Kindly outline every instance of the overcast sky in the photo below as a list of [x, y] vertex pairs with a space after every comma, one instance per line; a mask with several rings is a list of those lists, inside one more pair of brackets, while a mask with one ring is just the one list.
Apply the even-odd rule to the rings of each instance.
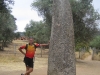
[[[14, 6], [11, 7], [13, 7], [12, 12], [13, 15], [17, 18], [16, 23], [17, 27], [17, 31], [23, 32], [26, 25], [27, 24], [28, 24], [30, 20], [38, 21], [42, 20], [42, 17], [38, 16], [38, 15], [37, 11], [33, 10], [30, 6], [33, 1], [34, 0], [14, 0], [15, 2]], [[100, 0], [93, 0], [93, 5], [96, 10], [100, 13]]]
[[23, 32], [26, 25], [27, 24], [28, 24], [30, 20], [39, 21], [43, 19], [37, 15], [39, 14], [34, 10], [33, 10], [31, 6], [30, 6], [33, 0], [14, 0], [15, 2], [14, 6], [11, 7], [13, 7], [12, 12], [12, 13], [15, 17], [16, 19], [17, 17], [16, 23], [17, 27], [17, 31]]

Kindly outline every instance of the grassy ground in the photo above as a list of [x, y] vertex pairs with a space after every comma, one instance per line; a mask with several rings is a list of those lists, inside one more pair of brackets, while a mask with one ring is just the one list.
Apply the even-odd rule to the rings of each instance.
[[[0, 52], [0, 75], [20, 75], [20, 74], [25, 72], [25, 66], [23, 62], [23, 58], [24, 56], [17, 50], [19, 46], [27, 43], [27, 41], [14, 41], [12, 44], [11, 43], [7, 49], [6, 47], [4, 52]], [[89, 60], [87, 60], [91, 58], [87, 56], [90, 54], [86, 53], [86, 56], [83, 58], [88, 57], [88, 59], [84, 60], [77, 60], [76, 65], [76, 75], [99, 75], [100, 73], [100, 63], [99, 61], [95, 61]], [[34, 70], [31, 75], [47, 75], [47, 71], [48, 59], [48, 50], [43, 50], [42, 53], [43, 51], [42, 55], [43, 54], [41, 58], [41, 49], [38, 48], [36, 52], [36, 56]], [[16, 54], [13, 53], [15, 53], [14, 48], [14, 44], [16, 44]], [[78, 53], [76, 53], [76, 56], [78, 56]]]

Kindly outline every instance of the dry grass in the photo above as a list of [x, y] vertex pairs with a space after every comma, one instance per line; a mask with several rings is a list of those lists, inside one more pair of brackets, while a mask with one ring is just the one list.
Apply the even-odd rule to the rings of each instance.
[[[19, 47], [27, 43], [27, 41], [21, 40], [16, 40], [18, 41], [13, 41], [11, 45], [10, 43], [9, 47], [6, 47], [4, 51], [0, 52], [0, 63], [8, 63], [17, 62], [21, 62], [22, 61], [20, 57], [21, 56], [23, 55], [18, 51], [18, 49]], [[16, 55], [15, 57], [14, 50], [14, 45], [16, 45]]]
[[28, 43], [28, 41], [26, 40], [16, 40], [14, 41], [12, 42], [14, 43], [18, 43], [16, 44], [21, 43]]
[[86, 58], [90, 55], [92, 55], [88, 52], [87, 52], [81, 56], [81, 59], [84, 60]]
[[[91, 55], [89, 52], [85, 52], [83, 55], [82, 54], [80, 59], [84, 60], [86, 58]], [[76, 59], [79, 59], [79, 52], [75, 52], [75, 55]]]
[[0, 55], [0, 63], [9, 63], [16, 62], [20, 62], [22, 60], [18, 57], [13, 55]]
[[79, 52], [75, 52], [75, 55], [76, 59], [79, 59]]
[[[20, 75], [20, 74], [25, 72], [25, 66], [23, 62], [21, 61], [23, 61], [23, 57], [24, 57], [18, 50], [16, 56], [14, 56], [13, 49], [12, 45], [15, 44], [19, 45], [17, 47], [17, 48], [22, 45], [27, 43], [26, 41], [20, 40], [16, 40], [18, 41], [13, 41], [13, 44], [9, 45], [9, 46], [7, 49], [6, 47], [4, 52], [0, 52], [0, 75]], [[100, 62], [96, 61], [91, 61], [77, 60], [76, 67], [76, 75], [96, 75], [100, 74]], [[32, 75], [41, 75], [39, 74], [43, 75], [47, 75], [47, 71], [48, 59], [48, 51], [50, 50], [44, 50], [42, 51], [43, 53], [43, 57], [41, 58], [41, 50], [39, 47], [36, 52], [36, 57], [35, 61], [34, 70], [31, 74]], [[81, 57], [85, 58], [88, 57], [90, 53], [86, 53]], [[79, 56], [79, 52], [74, 53], [76, 54], [76, 58], [80, 57]]]
[[100, 53], [96, 54], [94, 54], [93, 60], [96, 60], [100, 61]]

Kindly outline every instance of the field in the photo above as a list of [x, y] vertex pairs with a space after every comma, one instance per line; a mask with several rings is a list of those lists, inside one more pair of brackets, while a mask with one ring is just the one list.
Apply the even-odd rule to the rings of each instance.
[[[17, 50], [20, 45], [26, 44], [28, 42], [26, 41], [13, 41], [13, 43], [8, 46], [10, 47], [6, 48], [5, 47], [5, 51], [1, 51], [0, 54], [0, 75], [20, 75], [20, 74], [25, 72], [25, 66], [23, 62], [23, 58], [24, 56]], [[91, 56], [90, 54], [88, 57], [83, 60], [81, 60], [77, 59], [76, 64], [76, 75], [99, 75], [100, 73], [100, 62], [98, 61], [94, 61], [90, 60]], [[35, 64], [34, 69], [34, 71], [30, 74], [33, 75], [47, 75], [47, 71], [48, 59], [48, 50], [42, 50], [42, 58], [41, 55], [41, 50], [39, 47], [36, 52]], [[14, 50], [15, 48], [16, 50]]]

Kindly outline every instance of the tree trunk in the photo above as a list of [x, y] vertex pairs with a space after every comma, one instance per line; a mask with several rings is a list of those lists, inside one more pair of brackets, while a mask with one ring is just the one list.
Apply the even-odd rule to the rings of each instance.
[[49, 52], [48, 65], [48, 75], [76, 75], [75, 57], [74, 44], [74, 32], [73, 25], [72, 14], [70, 5], [68, 0], [53, 0], [53, 11], [52, 24], [52, 28], [51, 35]]
[[2, 45], [1, 48], [3, 52], [4, 49], [4, 40], [2, 40]]
[[4, 47], [8, 47], [8, 44], [11, 43], [7, 40], [4, 40]]
[[2, 51], [2, 42], [0, 42], [0, 51]]

